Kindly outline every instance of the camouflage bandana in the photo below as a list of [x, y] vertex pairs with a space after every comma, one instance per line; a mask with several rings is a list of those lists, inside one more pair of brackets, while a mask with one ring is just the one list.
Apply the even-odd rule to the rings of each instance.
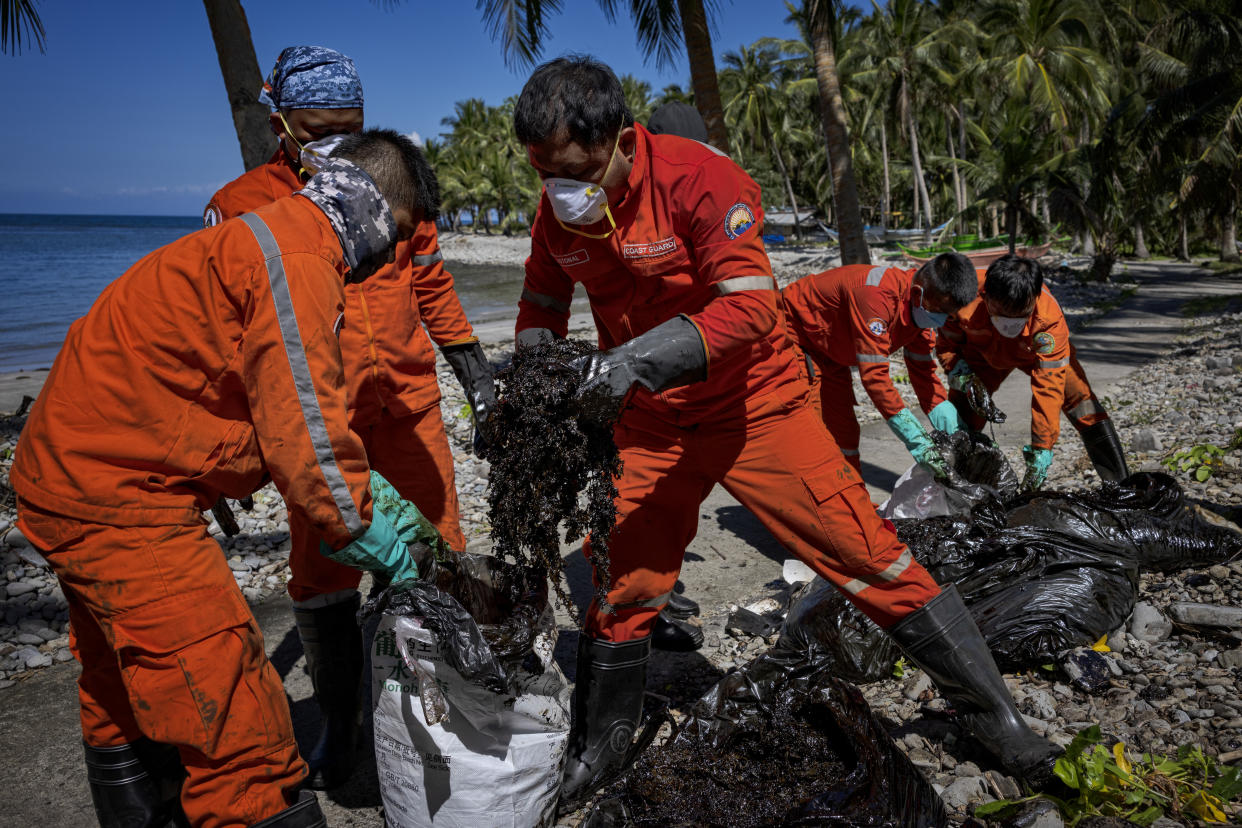
[[346, 159], [329, 157], [316, 159], [317, 173], [295, 194], [306, 197], [318, 206], [329, 219], [342, 245], [344, 258], [351, 271], [348, 282], [362, 281], [384, 262], [397, 240], [398, 228], [389, 206], [372, 180], [361, 168]]
[[275, 110], [306, 109], [342, 109], [363, 108], [363, 94], [360, 80], [352, 60], [335, 50], [316, 46], [294, 46], [282, 50], [257, 99]]

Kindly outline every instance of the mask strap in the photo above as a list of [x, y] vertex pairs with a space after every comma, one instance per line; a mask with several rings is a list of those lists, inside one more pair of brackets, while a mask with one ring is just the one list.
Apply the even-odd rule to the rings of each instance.
[[566, 224], [557, 216], [553, 212], [553, 216], [561, 227], [565, 230], [574, 234], [584, 237], [599, 240], [608, 239], [616, 230], [616, 225], [609, 208], [606, 203], [604, 206], [604, 213], [611, 226], [610, 230], [601, 234], [594, 234], [574, 229]]
[[[301, 155], [305, 146], [293, 136], [292, 131], [283, 114], [283, 111], [278, 109], [277, 113], [281, 121], [285, 128], [286, 133], [296, 146], [298, 151], [298, 158], [300, 163]], [[299, 166], [298, 173], [299, 179], [308, 178], [314, 173], [303, 166]]]

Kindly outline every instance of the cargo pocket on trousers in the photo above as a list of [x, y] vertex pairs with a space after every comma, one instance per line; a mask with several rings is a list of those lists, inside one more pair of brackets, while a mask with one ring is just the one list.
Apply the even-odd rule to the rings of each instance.
[[[225, 721], [241, 712], [235, 707], [250, 707], [248, 699], [234, 699], [238, 694], [251, 695], [242, 685], [247, 683], [247, 670], [258, 670], [265, 663], [261, 634], [245, 601], [236, 590], [212, 586], [159, 600], [112, 617], [112, 632], [132, 710], [144, 734], [157, 741], [190, 747], [208, 756], [215, 756], [222, 732], [239, 724]], [[251, 727], [270, 727], [271, 722], [250, 722]], [[273, 713], [267, 712], [261, 718], [270, 719]]]
[[843, 459], [825, 471], [803, 476], [803, 481], [815, 505], [818, 518], [828, 543], [827, 553], [836, 558], [842, 571], [846, 573], [869, 573], [875, 571], [873, 540], [878, 519], [861, 479], [847, 461]]

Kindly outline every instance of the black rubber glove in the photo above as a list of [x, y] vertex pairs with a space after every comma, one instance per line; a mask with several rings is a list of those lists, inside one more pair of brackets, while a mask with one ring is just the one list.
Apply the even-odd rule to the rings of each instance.
[[640, 385], [655, 393], [706, 379], [707, 373], [707, 352], [696, 325], [684, 316], [678, 316], [610, 350], [591, 353], [573, 360], [570, 366], [580, 374], [579, 398], [619, 408], [635, 384]]
[[481, 345], [477, 342], [446, 346], [441, 349], [446, 360], [452, 368], [463, 389], [474, 416], [475, 427], [474, 444], [476, 454], [482, 454], [491, 440], [489, 417], [496, 407], [496, 395], [492, 368], [485, 356]]

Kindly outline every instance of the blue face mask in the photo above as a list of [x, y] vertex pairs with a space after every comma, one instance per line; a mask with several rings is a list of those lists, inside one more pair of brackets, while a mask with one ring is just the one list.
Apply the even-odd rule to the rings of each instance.
[[923, 290], [920, 284], [912, 287], [919, 289], [919, 300], [917, 304], [913, 304], [913, 296], [911, 306], [913, 323], [921, 328], [928, 329], [938, 328], [947, 322], [948, 314], [932, 312], [923, 308]]

